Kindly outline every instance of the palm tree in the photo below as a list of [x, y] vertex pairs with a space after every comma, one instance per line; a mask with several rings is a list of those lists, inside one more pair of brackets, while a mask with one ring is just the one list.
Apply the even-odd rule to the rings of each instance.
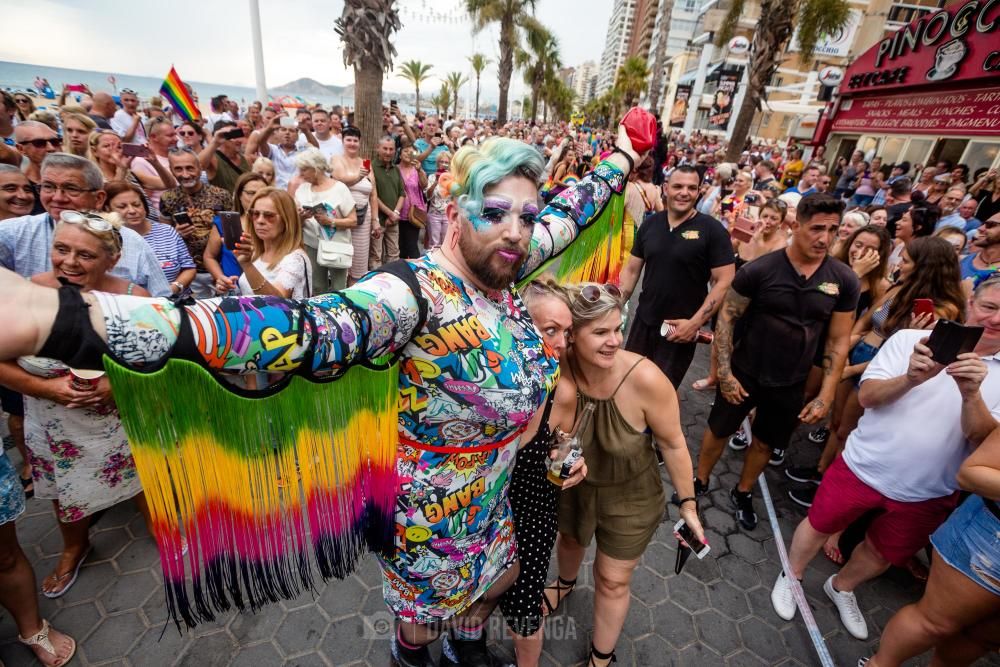
[[409, 81], [414, 84], [416, 95], [415, 106], [416, 114], [420, 114], [420, 85], [430, 76], [428, 75], [433, 66], [414, 60], [401, 63], [399, 76]]
[[355, 121], [361, 132], [361, 148], [362, 154], [371, 156], [383, 131], [382, 122], [382, 85], [384, 73], [390, 70], [396, 51], [390, 40], [394, 32], [402, 29], [398, 14], [394, 6], [396, 0], [345, 0], [343, 12], [335, 24], [335, 31], [343, 41], [343, 56], [345, 65], [353, 67], [355, 79], [354, 99], [355, 103]]
[[561, 66], [559, 52], [558, 40], [544, 25], [532, 17], [527, 17], [522, 23], [526, 38], [526, 50], [519, 47], [515, 48], [515, 62], [524, 72], [525, 83], [531, 87], [532, 111], [532, 121], [536, 120], [537, 114], [539, 97], [547, 78], [553, 77], [557, 69]]
[[437, 95], [433, 96], [430, 100], [435, 109], [438, 116], [446, 115], [451, 99], [451, 92], [447, 81], [442, 81], [440, 90]]
[[673, 0], [660, 0], [659, 14], [661, 18], [657, 40], [657, 47], [654, 58], [650, 81], [649, 91], [647, 95], [650, 109], [655, 116], [660, 117], [660, 96], [665, 87], [665, 77], [664, 73], [669, 32], [672, 15]]
[[575, 92], [556, 75], [546, 79], [541, 96], [545, 103], [545, 123], [549, 122], [550, 112], [554, 114], [556, 120], [568, 120], [572, 114], [575, 98]]
[[638, 56], [634, 56], [627, 59], [617, 72], [614, 90], [626, 110], [634, 105], [645, 88], [649, 74], [645, 60]]
[[466, 0], [466, 7], [474, 21], [474, 28], [477, 32], [493, 22], [499, 24], [499, 58], [498, 69], [499, 97], [497, 121], [500, 126], [507, 122], [508, 93], [514, 66], [513, 62], [514, 50], [519, 43], [518, 27], [534, 10], [536, 0]]
[[[468, 78], [461, 72], [452, 72], [447, 75], [446, 82], [453, 96], [453, 117], [457, 119], [458, 115], [458, 100], [461, 88], [468, 82]], [[445, 109], [447, 112], [447, 104]]]
[[469, 59], [471, 65], [475, 73], [476, 79], [475, 111], [474, 114], [476, 119], [478, 119], [480, 94], [480, 82], [481, 74], [492, 61], [484, 55], [479, 53], [475, 53]]
[[[760, 109], [765, 91], [778, 67], [797, 23], [801, 63], [806, 64], [812, 59], [816, 44], [822, 36], [840, 30], [849, 20], [849, 0], [760, 0], [761, 14], [753, 33], [746, 95], [735, 121], [725, 159], [731, 162], [737, 162], [745, 144], [755, 112]], [[744, 7], [745, 0], [733, 0], [718, 36], [717, 44], [725, 44], [732, 37]]]

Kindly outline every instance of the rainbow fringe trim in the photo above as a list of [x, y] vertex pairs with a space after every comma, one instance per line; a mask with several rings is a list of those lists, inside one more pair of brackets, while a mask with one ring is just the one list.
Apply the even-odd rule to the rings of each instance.
[[[392, 553], [396, 478], [398, 368], [379, 371], [356, 367], [334, 383], [312, 383], [296, 376], [286, 388], [264, 398], [244, 398], [224, 388], [196, 363], [172, 359], [162, 370], [145, 375], [104, 360], [149, 506], [163, 571], [168, 611], [175, 623], [193, 627], [233, 608], [254, 610], [313, 588], [314, 566], [324, 580], [348, 576], [365, 552]], [[188, 552], [182, 555], [182, 536], [187, 540]]]
[[579, 232], [580, 236], [561, 253], [538, 268], [520, 282], [517, 287], [522, 287], [545, 271], [551, 271], [560, 284], [574, 284], [584, 282], [619, 285], [621, 271], [632, 248], [635, 234], [635, 224], [627, 214], [624, 195], [614, 194], [601, 213]]

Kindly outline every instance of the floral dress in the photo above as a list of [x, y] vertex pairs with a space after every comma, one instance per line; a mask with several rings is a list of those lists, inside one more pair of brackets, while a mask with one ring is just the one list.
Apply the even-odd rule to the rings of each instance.
[[[25, 438], [31, 462], [35, 497], [58, 500], [58, 519], [65, 523], [76, 521], [137, 495], [142, 489], [127, 439], [116, 409], [112, 407], [84, 408], [69, 408], [52, 401], [25, 395]], [[58, 361], [36, 357], [22, 357], [18, 363], [23, 369], [36, 376], [48, 378], [64, 376], [69, 373], [68, 367]]]
[[[377, 272], [345, 290], [319, 296], [300, 303], [273, 297], [236, 297], [202, 300], [186, 307], [186, 319], [169, 300], [96, 294], [104, 316], [110, 350], [123, 362], [139, 366], [157, 362], [173, 350], [180, 328], [187, 327], [193, 344], [179, 348], [200, 363], [221, 373], [292, 372], [319, 379], [342, 370], [345, 365], [400, 351], [396, 526], [393, 554], [381, 559], [386, 603], [401, 620], [431, 624], [463, 612], [497, 581], [517, 557], [508, 491], [520, 436], [556, 381], [558, 364], [550, 348], [546, 348], [515, 288], [483, 292], [442, 268], [434, 254], [409, 262], [421, 291], [416, 295], [398, 275]], [[557, 196], [538, 216], [522, 276], [565, 249], [625, 184], [623, 173], [605, 162], [578, 184]], [[419, 329], [418, 297], [427, 305], [426, 319]]]

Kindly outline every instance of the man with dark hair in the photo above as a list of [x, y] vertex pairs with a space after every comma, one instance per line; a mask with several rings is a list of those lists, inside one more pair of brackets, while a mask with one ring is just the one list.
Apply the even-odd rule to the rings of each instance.
[[908, 177], [903, 177], [896, 180], [890, 185], [888, 194], [886, 198], [887, 226], [889, 226], [890, 232], [894, 233], [895, 228], [895, 224], [902, 216], [907, 211], [911, 208], [913, 204], [911, 200], [912, 182]]
[[215, 124], [221, 121], [228, 121], [235, 122], [236, 118], [232, 117], [228, 108], [228, 99], [226, 95], [218, 95], [210, 99], [210, 105], [211, 113], [207, 114], [205, 128], [207, 132], [214, 132], [215, 128]]
[[220, 121], [215, 124], [215, 129], [212, 138], [198, 155], [198, 160], [204, 168], [210, 184], [233, 193], [236, 182], [241, 175], [250, 171], [251, 166], [244, 156], [246, 137], [227, 137], [228, 134], [238, 129], [237, 124], [229, 121]]
[[[772, 450], [784, 450], [799, 420], [810, 425], [823, 419], [831, 407], [847, 355], [849, 339], [860, 289], [857, 277], [846, 265], [828, 256], [840, 224], [844, 204], [829, 194], [810, 194], [800, 200], [791, 242], [787, 249], [769, 253], [744, 266], [733, 281], [720, 311], [715, 340], [718, 362], [718, 388], [704, 435], [695, 481], [696, 495], [708, 492], [710, 475], [729, 437], [736, 432], [754, 406], [757, 412], [739, 484], [729, 492], [739, 522], [747, 531], [756, 528], [757, 518], [752, 505], [752, 486], [772, 456]], [[818, 396], [803, 408], [805, 383], [824, 332], [828, 335], [822, 357], [823, 379]], [[733, 330], [737, 319], [743, 324], [740, 340], [734, 341]]]
[[312, 129], [320, 151], [328, 160], [335, 156], [343, 155], [344, 151], [342, 139], [340, 135], [341, 130], [339, 116], [336, 117], [336, 126], [334, 122], [334, 117], [328, 112], [320, 107], [311, 112], [311, 121]]
[[[694, 356], [697, 332], [715, 313], [735, 274], [734, 256], [729, 235], [718, 220], [695, 210], [701, 180], [695, 167], [683, 165], [673, 169], [665, 185], [667, 204], [665, 210], [650, 217], [640, 226], [632, 252], [621, 273], [621, 289], [628, 298], [632, 293], [645, 266], [642, 292], [625, 349], [651, 358], [677, 388], [682, 381]], [[674, 328], [666, 337], [660, 334], [664, 323]], [[706, 286], [711, 282], [711, 292]]]
[[754, 189], [760, 190], [768, 184], [776, 180], [774, 175], [775, 169], [775, 163], [768, 159], [764, 159], [757, 163], [754, 168]]

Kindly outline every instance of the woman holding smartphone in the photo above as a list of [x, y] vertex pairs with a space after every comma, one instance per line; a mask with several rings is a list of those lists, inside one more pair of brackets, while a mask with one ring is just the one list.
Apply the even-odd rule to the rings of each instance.
[[[203, 257], [206, 270], [210, 273], [215, 281], [215, 289], [218, 294], [225, 294], [236, 289], [236, 281], [242, 273], [241, 269], [234, 253], [225, 244], [225, 233], [220, 216], [215, 216], [213, 227], [210, 231], [209, 237]], [[246, 232], [250, 227], [249, 213], [250, 205], [257, 193], [268, 187], [264, 177], [259, 174], [248, 172], [238, 178], [234, 190], [234, 208], [239, 217], [242, 230]]]
[[363, 277], [369, 270], [368, 262], [372, 237], [378, 238], [382, 232], [377, 217], [378, 206], [377, 191], [370, 160], [364, 159], [360, 156], [361, 134], [357, 127], [346, 127], [341, 134], [344, 150], [342, 155], [333, 156], [330, 161], [332, 177], [347, 186], [355, 203], [358, 224], [350, 230], [354, 253], [351, 266], [348, 272], [348, 285], [352, 285]]
[[583, 482], [559, 494], [558, 580], [545, 589], [545, 610], [551, 614], [574, 589], [587, 546], [596, 538], [597, 552], [594, 563], [594, 621], [589, 666], [602, 667], [615, 660], [614, 651], [628, 612], [632, 574], [662, 520], [666, 500], [654, 447], [660, 450], [668, 475], [680, 494], [680, 514], [699, 541], [706, 541], [694, 498], [692, 464], [680, 423], [678, 399], [671, 383], [655, 365], [641, 356], [622, 349], [624, 298], [616, 286], [589, 283], [573, 289], [571, 303], [573, 325], [562, 374], [556, 388], [555, 409], [577, 416], [587, 403], [595, 406], [593, 418], [577, 433], [589, 471]]
[[761, 207], [755, 230], [749, 240], [740, 240], [734, 232], [733, 241], [737, 269], [763, 255], [787, 247], [788, 243], [788, 236], [781, 227], [787, 211], [787, 203], [777, 199], [772, 199]]

